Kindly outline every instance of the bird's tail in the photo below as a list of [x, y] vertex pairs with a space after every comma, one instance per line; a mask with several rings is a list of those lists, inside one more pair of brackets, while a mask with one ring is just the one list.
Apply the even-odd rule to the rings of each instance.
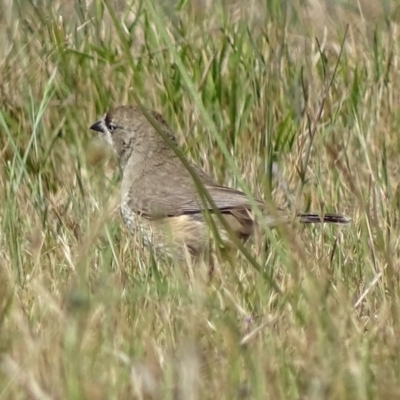
[[327, 223], [346, 224], [350, 222], [352, 220], [348, 217], [343, 215], [329, 213], [325, 214], [301, 213], [300, 213], [296, 215], [302, 223]]

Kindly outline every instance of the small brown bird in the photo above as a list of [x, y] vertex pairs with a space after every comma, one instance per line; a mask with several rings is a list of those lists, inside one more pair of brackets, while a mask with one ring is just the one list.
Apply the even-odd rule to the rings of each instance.
[[[193, 255], [198, 256], [208, 249], [210, 241], [210, 230], [205, 213], [207, 209], [214, 218], [222, 241], [227, 245], [231, 244], [230, 235], [223, 227], [215, 213], [215, 208], [219, 210], [230, 229], [239, 239], [246, 241], [252, 234], [257, 224], [249, 201], [243, 192], [219, 185], [199, 167], [189, 162], [190, 167], [212, 199], [213, 205], [206, 201], [197, 188], [193, 177], [180, 158], [171, 146], [177, 146], [173, 132], [160, 114], [154, 111], [147, 111], [154, 123], [151, 123], [138, 106], [120, 106], [106, 113], [103, 119], [93, 124], [90, 129], [99, 132], [113, 148], [118, 156], [123, 175], [121, 192], [121, 212], [124, 222], [133, 234], [139, 233], [145, 244], [182, 258], [187, 250]], [[296, 215], [302, 223], [348, 223], [351, 219], [337, 214], [326, 214], [322, 216], [304, 213]], [[269, 228], [290, 221], [290, 217], [279, 212], [275, 215], [264, 215]], [[262, 211], [266, 209], [266, 204], [259, 200], [255, 201]], [[159, 129], [169, 138], [169, 143], [161, 136]]]

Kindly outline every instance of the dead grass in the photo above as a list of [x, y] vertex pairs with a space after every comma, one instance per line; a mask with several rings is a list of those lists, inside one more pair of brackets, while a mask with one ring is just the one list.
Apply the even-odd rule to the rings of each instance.
[[[384, 1], [342, 3], [328, 2], [252, 2], [251, 7], [200, 2], [172, 6], [169, 2], [155, 12], [163, 23], [158, 24], [147, 1], [129, 6], [122, 2], [4, 2], [0, 2], [1, 37], [0, 86], [0, 216], [0, 399], [130, 399], [247, 399], [397, 399], [399, 395], [399, 230], [398, 159], [399, 143], [398, 14], [396, 9], [384, 10]], [[340, 211], [354, 218], [350, 227], [292, 227], [257, 236], [249, 248], [261, 273], [238, 253], [233, 264], [221, 261], [212, 284], [207, 286], [200, 271], [191, 271], [188, 266], [157, 263], [124, 228], [117, 211], [119, 180], [115, 159], [91, 137], [88, 126], [111, 105], [133, 102], [137, 95], [145, 105], [162, 112], [175, 130], [188, 156], [226, 184], [240, 186], [243, 179], [254, 194], [301, 211]], [[348, 23], [347, 35], [342, 47], [343, 36]]]

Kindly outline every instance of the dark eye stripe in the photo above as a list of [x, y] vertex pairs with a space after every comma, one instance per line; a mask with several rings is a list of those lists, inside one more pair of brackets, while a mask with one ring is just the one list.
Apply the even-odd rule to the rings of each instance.
[[105, 117], [105, 123], [108, 129], [109, 129], [112, 123], [111, 117], [110, 116], [108, 112]]

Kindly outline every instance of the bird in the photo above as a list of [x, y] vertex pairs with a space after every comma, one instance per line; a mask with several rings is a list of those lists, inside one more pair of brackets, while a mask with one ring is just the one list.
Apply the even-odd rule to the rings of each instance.
[[[233, 247], [236, 239], [246, 242], [260, 224], [253, 210], [252, 204], [256, 204], [264, 213], [264, 224], [271, 228], [284, 223], [290, 222], [291, 218], [280, 210], [272, 214], [268, 212], [266, 203], [260, 199], [250, 202], [247, 196], [240, 190], [220, 185], [200, 167], [182, 158], [174, 132], [160, 113], [137, 106], [129, 105], [121, 105], [110, 110], [99, 120], [91, 125], [90, 129], [97, 132], [114, 150], [117, 156], [122, 173], [120, 209], [122, 218], [129, 231], [134, 235], [140, 235], [144, 245], [177, 258], [185, 258], [187, 254], [197, 258], [209, 250], [211, 237], [210, 216], [217, 230], [222, 246]], [[297, 213], [296, 218], [303, 223], [326, 223], [347, 224], [351, 219], [343, 215], [333, 213], [321, 215], [310, 213]]]

